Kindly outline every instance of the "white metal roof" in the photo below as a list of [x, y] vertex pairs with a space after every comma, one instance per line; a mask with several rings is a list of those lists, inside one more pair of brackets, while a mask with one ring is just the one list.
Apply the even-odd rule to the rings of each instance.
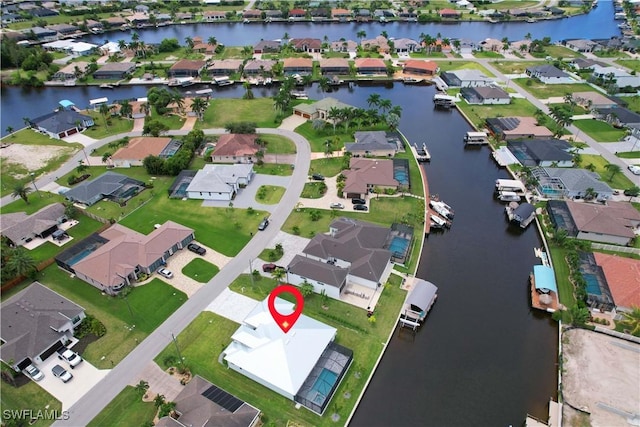
[[90, 105], [95, 105], [104, 103], [108, 102], [108, 98], [107, 97], [104, 97], [100, 98], [92, 99], [88, 102], [90, 102]]

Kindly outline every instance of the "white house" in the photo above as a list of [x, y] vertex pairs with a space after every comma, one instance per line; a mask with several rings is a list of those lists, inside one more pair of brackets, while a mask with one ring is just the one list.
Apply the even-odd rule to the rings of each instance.
[[530, 67], [526, 69], [526, 74], [533, 78], [536, 78], [542, 82], [546, 84], [565, 84], [576, 83], [577, 81], [573, 79], [570, 75], [552, 65], [543, 65], [539, 66]]
[[234, 164], [230, 165], [208, 164], [202, 170], [198, 171], [186, 190], [188, 198], [192, 199], [215, 200], [232, 200], [235, 196], [241, 187], [249, 184], [254, 174], [252, 164]]
[[625, 71], [617, 67], [609, 66], [604, 67], [597, 64], [593, 66], [593, 70], [592, 77], [601, 78], [606, 81], [610, 78], [614, 80], [619, 88], [628, 86], [635, 87], [640, 87], [640, 76], [632, 75]]
[[340, 295], [347, 282], [347, 277], [350, 269], [303, 256], [298, 254], [292, 260], [288, 266], [288, 279], [289, 283], [298, 286], [308, 283], [314, 286], [314, 292], [320, 294], [324, 292], [327, 296], [340, 300]]

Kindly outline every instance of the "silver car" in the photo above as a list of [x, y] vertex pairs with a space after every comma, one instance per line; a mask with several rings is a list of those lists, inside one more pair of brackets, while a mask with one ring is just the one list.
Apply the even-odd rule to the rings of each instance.
[[25, 373], [35, 381], [39, 381], [44, 378], [44, 374], [36, 367], [32, 364], [31, 364], [24, 369]]
[[60, 365], [55, 365], [52, 369], [52, 371], [53, 375], [59, 378], [65, 383], [69, 381], [73, 378], [73, 375], [70, 373]]
[[168, 279], [174, 278], [173, 277], [173, 273], [169, 270], [165, 268], [161, 268], [157, 270], [158, 274]]

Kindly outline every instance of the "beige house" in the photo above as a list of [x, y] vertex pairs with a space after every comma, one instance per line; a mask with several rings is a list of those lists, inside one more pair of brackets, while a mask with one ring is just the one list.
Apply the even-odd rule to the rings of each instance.
[[111, 161], [115, 167], [121, 167], [142, 166], [144, 158], [148, 156], [155, 156], [165, 158], [171, 157], [177, 150], [181, 144], [169, 137], [136, 137], [130, 139], [126, 147], [121, 148], [111, 156]]
[[381, 189], [392, 189], [397, 190], [400, 184], [394, 177], [393, 160], [374, 160], [359, 158], [351, 158], [350, 163], [350, 169], [342, 172], [346, 179], [343, 196], [347, 198], [363, 198], [377, 187]]
[[329, 111], [333, 108], [341, 109], [350, 108], [354, 108], [353, 106], [343, 103], [332, 97], [328, 97], [311, 104], [299, 104], [293, 108], [293, 114], [301, 116], [310, 120], [318, 119], [331, 122], [332, 121], [329, 117]]
[[262, 149], [256, 142], [257, 134], [222, 134], [219, 138], [211, 155], [212, 162], [221, 163], [252, 163], [256, 158], [256, 153]]
[[67, 80], [71, 80], [84, 75], [89, 67], [89, 63], [80, 61], [78, 62], [71, 63], [62, 68], [57, 72], [53, 75], [53, 80], [60, 80], [62, 81]]

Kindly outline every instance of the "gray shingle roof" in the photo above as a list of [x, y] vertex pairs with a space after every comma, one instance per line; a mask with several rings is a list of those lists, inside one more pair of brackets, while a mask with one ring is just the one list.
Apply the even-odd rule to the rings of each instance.
[[44, 207], [38, 211], [31, 215], [27, 215], [23, 212], [11, 213], [0, 215], [0, 233], [10, 239], [12, 242], [17, 243], [25, 238], [35, 234], [39, 234], [56, 225], [59, 218], [63, 217], [65, 210], [64, 204], [56, 203]]
[[343, 285], [349, 272], [349, 269], [340, 267], [313, 259], [305, 257], [301, 255], [296, 255], [288, 265], [288, 271], [295, 274], [332, 286], [339, 288]]
[[89, 182], [84, 182], [64, 193], [65, 197], [72, 201], [90, 205], [95, 203], [105, 196], [112, 194], [121, 188], [126, 180], [133, 180], [141, 186], [145, 184], [121, 174], [109, 171]]
[[566, 189], [572, 192], [580, 192], [584, 193], [588, 188], [592, 188], [598, 193], [603, 193], [610, 194], [614, 191], [605, 183], [599, 180], [599, 176], [595, 173], [582, 169], [552, 168], [544, 168], [545, 172], [551, 177], [557, 178], [561, 180]]
[[90, 121], [94, 120], [90, 116], [84, 115], [72, 110], [60, 110], [36, 118], [30, 121], [37, 126], [43, 128], [52, 133], [57, 134], [76, 127], [76, 122]]

